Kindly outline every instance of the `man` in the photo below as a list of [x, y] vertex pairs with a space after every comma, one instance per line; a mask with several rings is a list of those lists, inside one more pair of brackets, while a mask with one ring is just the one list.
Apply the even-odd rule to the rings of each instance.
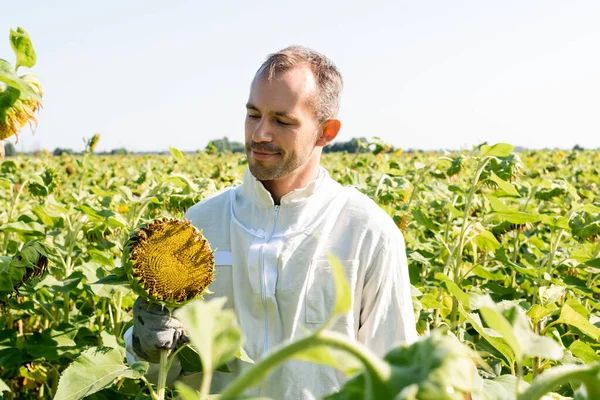
[[[258, 360], [276, 345], [302, 337], [305, 329], [314, 331], [326, 321], [332, 310], [335, 296], [331, 272], [327, 258], [330, 251], [341, 261], [352, 289], [352, 311], [338, 320], [333, 329], [361, 342], [381, 356], [395, 345], [414, 342], [416, 335], [404, 241], [401, 233], [389, 216], [370, 199], [355, 189], [342, 187], [320, 165], [321, 149], [335, 139], [342, 125], [337, 118], [343, 79], [334, 65], [323, 55], [304, 47], [289, 47], [269, 57], [258, 70], [251, 85], [245, 124], [246, 151], [249, 167], [242, 186], [230, 188], [200, 202], [188, 210], [184, 217], [200, 228], [216, 252], [216, 279], [210, 288], [216, 297], [227, 296], [227, 306], [234, 309], [245, 337], [245, 350], [252, 359]], [[278, 369], [252, 393], [277, 399], [312, 399], [331, 393], [340, 387], [344, 377], [330, 367], [291, 360]], [[126, 333], [130, 362], [141, 357], [156, 362], [159, 347], [173, 347], [183, 333], [177, 322], [138, 301], [134, 306], [134, 331]], [[238, 374], [216, 372], [211, 390], [217, 393]], [[240, 362], [236, 362], [236, 372], [245, 367]], [[153, 322], [141, 324], [139, 319]]]

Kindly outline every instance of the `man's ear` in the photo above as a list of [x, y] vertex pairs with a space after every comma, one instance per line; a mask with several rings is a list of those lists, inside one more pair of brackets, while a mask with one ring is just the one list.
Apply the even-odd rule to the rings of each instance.
[[326, 146], [334, 140], [338, 134], [341, 128], [341, 121], [337, 119], [328, 119], [322, 123], [321, 131], [321, 135], [317, 138], [316, 145], [322, 147]]

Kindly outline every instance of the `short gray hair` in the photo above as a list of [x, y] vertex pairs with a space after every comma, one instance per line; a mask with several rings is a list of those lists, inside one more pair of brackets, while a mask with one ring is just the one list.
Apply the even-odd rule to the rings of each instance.
[[318, 92], [314, 101], [315, 115], [318, 121], [322, 122], [329, 118], [336, 117], [339, 111], [343, 81], [341, 74], [331, 60], [322, 54], [308, 48], [301, 46], [290, 46], [275, 53], [270, 54], [258, 70], [256, 74], [257, 77], [266, 72], [266, 77], [270, 82], [277, 73], [285, 72], [299, 66], [308, 66], [311, 70], [315, 78], [318, 88]]

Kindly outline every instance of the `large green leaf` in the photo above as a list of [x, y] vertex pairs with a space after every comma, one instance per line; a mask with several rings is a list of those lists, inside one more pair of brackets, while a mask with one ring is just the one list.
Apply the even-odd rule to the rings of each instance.
[[354, 377], [344, 384], [339, 392], [327, 397], [328, 400], [360, 400], [368, 398], [377, 399], [422, 399], [461, 400], [465, 399], [467, 394], [478, 392], [481, 386], [481, 381], [477, 374], [475, 353], [455, 339], [444, 335], [437, 330], [410, 345], [399, 347], [390, 351], [383, 359], [391, 366], [391, 376], [385, 383], [385, 393], [377, 392], [372, 398], [366, 390], [366, 381], [364, 372]]
[[9, 86], [14, 88], [19, 91], [22, 99], [30, 99], [32, 98], [41, 101], [41, 97], [22, 79], [16, 75], [13, 68], [11, 64], [5, 60], [0, 59], [0, 81], [5, 83]]
[[146, 372], [148, 368], [148, 363], [144, 362], [137, 362], [130, 366], [124, 363], [122, 354], [119, 350], [108, 347], [93, 347], [83, 352], [65, 371], [61, 376], [56, 394], [53, 400], [75, 400], [83, 398], [110, 386], [115, 379], [123, 377], [133, 379], [141, 378]]
[[[518, 377], [512, 375], [502, 375], [494, 379], [483, 379], [483, 394], [482, 399], [489, 400], [516, 400], [517, 395], [516, 390]], [[529, 385], [525, 382], [521, 382], [520, 385]], [[475, 396], [474, 400], [478, 399]]]
[[562, 307], [560, 316], [556, 323], [562, 323], [573, 326], [578, 329], [585, 334], [595, 340], [600, 340], [600, 328], [597, 327], [584, 317], [571, 308], [567, 303]]
[[181, 382], [175, 382], [175, 388], [176, 386], [178, 396], [183, 400], [198, 400], [200, 397], [200, 393], [194, 389], [187, 385]]
[[36, 54], [29, 36], [27, 32], [19, 26], [16, 31], [10, 29], [10, 40], [11, 46], [16, 56], [16, 70], [21, 66], [29, 68], [33, 67], [36, 62]]
[[487, 145], [484, 145], [480, 147], [481, 156], [508, 157], [514, 150], [514, 146], [509, 144], [503, 143], [499, 143], [491, 146]]
[[569, 350], [578, 358], [587, 363], [600, 362], [600, 357], [594, 350], [591, 346], [580, 340], [576, 340], [569, 346]]
[[522, 212], [514, 211], [500, 211], [498, 212], [494, 212], [493, 214], [504, 220], [514, 224], [525, 224], [529, 223], [538, 222], [543, 219], [541, 216], [534, 214]]
[[43, 332], [35, 332], [27, 338], [24, 344], [24, 349], [34, 358], [44, 358], [49, 361], [57, 360], [61, 357], [73, 358], [82, 350], [74, 340], [79, 328], [69, 325], [62, 325], [55, 329], [50, 329]]
[[515, 360], [515, 355], [513, 350], [499, 334], [491, 329], [485, 328], [478, 314], [474, 313], [468, 313], [460, 303], [458, 307], [461, 314], [482, 337], [504, 356], [506, 361], [510, 366]]
[[600, 362], [588, 365], [564, 365], [552, 368], [546, 371], [534, 380], [528, 388], [518, 396], [518, 400], [537, 400], [554, 389], [569, 382], [582, 382], [586, 385], [587, 393], [590, 399], [600, 399]]
[[185, 156], [183, 152], [182, 152], [178, 149], [173, 147], [169, 147], [170, 152], [176, 162], [180, 163], [184, 163], [185, 161]]
[[208, 301], [198, 299], [192, 301], [174, 312], [174, 316], [182, 322], [192, 345], [198, 353], [204, 370], [213, 370], [217, 367], [233, 359], [239, 354], [242, 341], [242, 335], [234, 311], [227, 309], [223, 309], [227, 298], [216, 298]]
[[497, 305], [488, 297], [482, 301], [482, 305], [479, 310], [487, 324], [494, 330], [499, 333], [510, 346], [514, 352], [517, 362], [522, 363], [526, 357], [540, 357], [552, 360], [559, 360], [563, 355], [563, 351], [560, 345], [550, 338], [537, 335], [532, 331], [525, 311], [520, 307], [516, 305], [504, 307]]
[[489, 178], [491, 180], [497, 184], [499, 189], [506, 193], [506, 194], [511, 196], [520, 197], [519, 193], [512, 184], [500, 178], [492, 171], [491, 170], [491, 174]]
[[489, 230], [482, 229], [477, 232], [477, 236], [474, 239], [474, 241], [478, 247], [485, 250], [495, 252], [501, 245], [496, 238]]

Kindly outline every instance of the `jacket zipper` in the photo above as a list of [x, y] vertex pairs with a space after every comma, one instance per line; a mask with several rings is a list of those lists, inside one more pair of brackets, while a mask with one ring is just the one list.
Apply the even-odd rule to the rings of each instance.
[[[264, 248], [266, 244], [270, 241], [275, 232], [280, 209], [280, 205], [274, 205], [274, 222], [272, 230], [266, 241], [261, 248], [261, 253], [260, 257], [261, 263], [262, 287], [261, 295], [264, 309], [265, 317], [265, 333], [263, 343], [263, 355], [267, 352], [268, 348], [269, 338], [268, 331], [269, 333], [269, 323], [267, 306], [266, 297], [266, 289], [267, 279], [264, 262]], [[262, 384], [259, 388], [258, 393], [260, 395]]]

